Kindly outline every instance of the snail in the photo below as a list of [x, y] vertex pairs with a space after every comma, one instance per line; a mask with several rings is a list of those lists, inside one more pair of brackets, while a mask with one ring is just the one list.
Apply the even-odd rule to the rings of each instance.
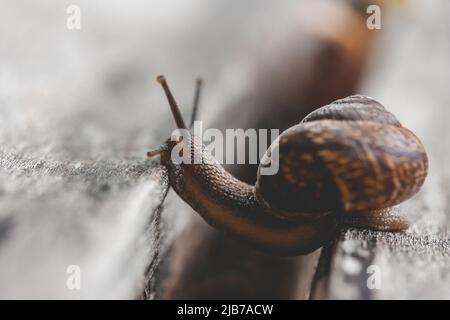
[[[312, 112], [299, 123], [281, 133], [268, 149], [261, 161], [256, 184], [252, 186], [237, 179], [225, 170], [206, 150], [199, 138], [190, 133], [188, 141], [168, 139], [161, 147], [148, 153], [149, 158], [159, 154], [161, 164], [167, 168], [170, 184], [177, 194], [213, 227], [238, 237], [262, 250], [281, 255], [294, 255], [310, 253], [331, 239], [342, 224], [382, 230], [399, 231], [408, 228], [408, 223], [403, 217], [392, 215], [390, 208], [413, 196], [420, 189], [427, 175], [428, 161], [425, 149], [421, 141], [378, 102], [368, 96], [356, 95], [335, 101]], [[191, 143], [191, 152], [201, 154], [201, 163], [174, 163], [171, 158], [172, 149], [179, 143]], [[162, 86], [167, 98], [178, 129], [188, 129], [164, 77], [159, 75], [157, 80]], [[262, 175], [261, 171], [268, 153], [278, 151], [279, 171], [273, 175]]]

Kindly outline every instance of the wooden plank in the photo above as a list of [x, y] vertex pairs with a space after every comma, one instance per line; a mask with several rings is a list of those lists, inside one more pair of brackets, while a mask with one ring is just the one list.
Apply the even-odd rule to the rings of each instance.
[[[167, 190], [167, 181], [165, 169], [140, 161], [119, 163], [111, 161], [72, 163], [53, 162], [27, 158], [21, 158], [17, 155], [6, 155], [2, 147], [1, 154], [2, 167], [0, 187], [3, 191], [1, 199], [0, 268], [1, 298], [128, 298], [139, 294], [145, 269], [149, 268], [148, 277], [152, 275], [161, 243], [159, 206]], [[82, 285], [80, 290], [69, 290], [66, 284], [68, 278], [67, 269], [71, 265], [80, 266]]]
[[[157, 74], [165, 72], [184, 113], [188, 114], [192, 99], [195, 77], [202, 75], [207, 81], [206, 99], [213, 92], [212, 87], [230, 47], [234, 46], [233, 30], [225, 26], [230, 23], [229, 17], [221, 20], [227, 2], [214, 3], [200, 0], [196, 5], [186, 1], [172, 1], [169, 5], [163, 0], [129, 3], [125, 12], [121, 1], [112, 1], [106, 5], [100, 1], [82, 0], [76, 2], [81, 11], [81, 30], [68, 30], [66, 24], [68, 2], [45, 0], [36, 3], [15, 2], [0, 11], [0, 151], [0, 298], [154, 298], [156, 287], [161, 281], [155, 278], [155, 270], [174, 238], [187, 222], [177, 211], [169, 209], [160, 214], [160, 204], [167, 190], [165, 173], [158, 163], [146, 160], [145, 152], [157, 146], [169, 136], [173, 126], [164, 96], [154, 80]], [[68, 265], [78, 265], [81, 269], [81, 290], [67, 290]], [[250, 1], [235, 9], [233, 19], [244, 22], [256, 1]]]
[[[68, 31], [65, 24], [67, 3], [43, 0], [38, 3], [15, 3], [2, 9], [0, 16], [0, 179], [0, 298], [116, 298], [155, 297], [155, 287], [162, 280], [154, 276], [156, 268], [173, 241], [191, 219], [179, 211], [175, 201], [169, 201], [162, 216], [160, 204], [168, 188], [164, 170], [155, 163], [145, 160], [145, 151], [156, 146], [167, 137], [172, 126], [163, 96], [152, 80], [157, 73], [166, 72], [185, 114], [191, 101], [194, 77], [201, 74], [207, 80], [202, 113], [219, 114], [238, 90], [232, 67], [224, 75], [225, 81], [217, 81], [236, 46], [236, 28], [251, 20], [258, 30], [258, 20], [281, 6], [270, 1], [246, 1], [224, 19], [223, 12], [230, 9], [228, 2], [201, 1], [201, 6], [180, 0], [169, 6], [162, 0], [146, 4], [128, 4], [125, 16], [121, 2], [113, 1], [107, 7], [99, 1], [85, 0], [77, 1], [82, 11], [82, 30]], [[415, 0], [409, 7], [409, 16], [401, 6], [395, 17], [390, 20], [378, 60], [363, 91], [379, 99], [424, 140], [431, 157], [430, 177], [422, 193], [401, 208], [415, 220], [412, 229], [406, 235], [346, 231], [331, 255], [332, 248], [325, 248], [318, 274], [312, 297], [321, 298], [448, 297], [448, 241], [449, 179], [446, 168], [449, 145], [447, 125], [449, 97], [447, 92], [449, 44], [448, 29], [443, 27], [449, 7], [445, 0], [438, 6]], [[289, 269], [275, 268], [270, 276], [288, 270], [281, 284], [295, 289], [295, 297], [308, 297], [311, 276], [315, 268], [316, 254], [287, 263]], [[365, 268], [372, 264], [380, 265], [383, 275], [381, 290], [369, 291], [364, 285], [367, 279]], [[67, 290], [68, 265], [80, 265], [82, 290]], [[245, 272], [256, 267], [248, 264], [236, 279], [246, 279]], [[162, 268], [174, 262], [167, 258]], [[235, 249], [233, 257], [242, 258]], [[256, 262], [272, 260], [263, 258]]]
[[[244, 36], [240, 40], [241, 45], [236, 48], [236, 57], [224, 70], [225, 77], [217, 91], [215, 101], [204, 103], [208, 118], [205, 126], [223, 130], [236, 128], [251, 129], [268, 129], [279, 128], [280, 132], [297, 123], [316, 107], [353, 93], [360, 78], [360, 71], [367, 60], [367, 52], [374, 37], [368, 36], [364, 18], [346, 1], [339, 2], [331, 1], [316, 3], [305, 1], [280, 6], [276, 3], [262, 5], [256, 18], [246, 18]], [[309, 297], [311, 285], [320, 250], [304, 256], [286, 258], [263, 253], [228, 235], [211, 228], [186, 205], [181, 204], [175, 211], [188, 213], [191, 224], [175, 242], [170, 272], [164, 297], [174, 299], [281, 299], [297, 298], [302, 299]], [[238, 178], [254, 185], [258, 165], [228, 165], [224, 167]], [[262, 22], [269, 21], [273, 23], [262, 26]], [[309, 19], [320, 14], [321, 19]], [[211, 105], [220, 107], [212, 109], [206, 109]], [[348, 45], [356, 41], [358, 46]]]
[[[138, 298], [146, 285], [145, 296], [151, 298], [154, 294], [154, 271], [170, 240], [172, 230], [176, 230], [177, 220], [170, 221], [170, 215], [160, 215], [160, 206], [168, 187], [165, 169], [146, 159], [145, 152], [156, 146], [171, 132], [167, 128], [170, 119], [160, 90], [154, 80], [158, 56], [164, 56], [173, 67], [164, 69], [169, 72], [179, 67], [172, 56], [174, 41], [162, 40], [156, 26], [161, 24], [160, 19], [148, 24], [149, 17], [157, 17], [165, 9], [159, 6], [143, 17], [141, 5], [128, 5], [127, 10], [134, 22], [125, 21], [122, 8], [113, 3], [105, 7], [98, 2], [78, 1], [82, 15], [82, 30], [66, 29], [67, 7], [70, 3], [43, 1], [39, 4], [17, 2], [3, 8], [0, 13], [0, 143], [0, 298]], [[66, 285], [69, 275], [66, 269], [73, 264], [80, 267], [81, 290], [70, 290]], [[176, 20], [180, 4], [165, 12]], [[180, 73], [180, 78], [193, 79], [197, 73]], [[149, 40], [152, 45], [141, 47], [143, 37]], [[167, 49], [153, 53], [153, 44]], [[189, 85], [186, 90], [190, 102], [193, 85]], [[186, 15], [193, 13], [186, 9]]]
[[[402, 122], [422, 139], [428, 152], [430, 163], [429, 176], [423, 188], [419, 194], [399, 207], [399, 211], [412, 221], [411, 228], [404, 233], [390, 233], [351, 229], [344, 231], [336, 243], [323, 252], [314, 287], [313, 298], [348, 299], [450, 299], [450, 209], [448, 161], [450, 154], [450, 137], [448, 133], [449, 106], [450, 98], [447, 86], [450, 80], [450, 53], [448, 20], [449, 2], [441, 1], [438, 7], [420, 1], [412, 1], [411, 5], [392, 8], [390, 15], [384, 15], [384, 31], [374, 65], [368, 72], [369, 76], [361, 91], [381, 100]], [[380, 288], [374, 287], [373, 265], [380, 280]]]

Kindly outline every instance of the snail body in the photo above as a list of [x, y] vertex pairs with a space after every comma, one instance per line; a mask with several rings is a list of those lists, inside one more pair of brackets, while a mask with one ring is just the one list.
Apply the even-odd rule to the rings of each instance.
[[[400, 230], [408, 226], [401, 218], [378, 219], [388, 208], [405, 200], [417, 192], [425, 180], [428, 164], [425, 150], [419, 139], [407, 129], [401, 126], [400, 122], [380, 104], [367, 96], [352, 96], [332, 103], [313, 112], [296, 125], [286, 130], [272, 143], [267, 152], [273, 153], [278, 147], [279, 171], [274, 175], [262, 175], [260, 166], [255, 187], [235, 178], [229, 173], [208, 153], [199, 138], [190, 133], [187, 140], [179, 141], [167, 140], [157, 152], [161, 157], [161, 162], [168, 170], [170, 184], [178, 195], [212, 226], [241, 238], [264, 250], [279, 254], [306, 254], [318, 248], [333, 237], [342, 221], [339, 217], [343, 215], [360, 215], [363, 219], [354, 219], [353, 224], [377, 229]], [[201, 163], [174, 163], [171, 158], [173, 148], [180, 143], [189, 143], [193, 154], [201, 155]], [[180, 113], [163, 77], [157, 79], [163, 85], [178, 127], [186, 129]]]

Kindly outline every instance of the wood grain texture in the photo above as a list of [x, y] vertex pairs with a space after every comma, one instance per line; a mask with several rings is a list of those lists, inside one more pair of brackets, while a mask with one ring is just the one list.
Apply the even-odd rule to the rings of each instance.
[[[217, 98], [212, 97], [219, 73], [230, 52], [236, 45], [232, 25], [238, 25], [259, 12], [253, 10], [258, 0], [248, 1], [235, 9], [232, 15], [222, 15], [229, 4], [225, 1], [197, 0], [193, 2], [156, 0], [128, 3], [125, 11], [121, 0], [114, 0], [105, 5], [102, 1], [80, 0], [75, 3], [81, 8], [81, 30], [67, 30], [67, 7], [74, 2], [45, 0], [35, 3], [20, 0], [1, 8], [0, 19], [0, 298], [155, 298], [155, 285], [160, 283], [154, 272], [174, 238], [188, 221], [182, 213], [172, 208], [173, 198], [165, 204], [166, 209], [162, 215], [160, 205], [167, 188], [165, 173], [156, 163], [145, 159], [146, 152], [156, 147], [170, 135], [173, 125], [164, 96], [155, 80], [156, 74], [165, 73], [185, 116], [189, 114], [196, 76], [202, 76], [208, 82], [202, 99], [212, 102], [210, 112], [216, 112]], [[82, 274], [82, 291], [71, 291], [66, 288], [67, 265], [80, 265]]]
[[[365, 60], [365, 53], [374, 37], [366, 37], [365, 21], [348, 6], [346, 1], [294, 1], [281, 6], [274, 2], [264, 4], [256, 17], [246, 17], [244, 32], [232, 63], [225, 66], [223, 81], [219, 83], [214, 103], [205, 103], [207, 126], [224, 130], [228, 128], [279, 128], [283, 130], [296, 123], [316, 107], [353, 93]], [[185, 299], [205, 298], [222, 299], [273, 299], [304, 298], [309, 295], [311, 279], [318, 256], [317, 252], [304, 256], [285, 258], [265, 254], [248, 246], [242, 241], [213, 229], [188, 208], [192, 223], [175, 243], [172, 271], [168, 281], [166, 298]], [[225, 165], [226, 169], [241, 180], [254, 184], [258, 165]], [[346, 45], [353, 40], [359, 44], [348, 51]], [[220, 105], [219, 109], [207, 109], [211, 105]]]
[[[153, 79], [158, 74], [165, 73], [184, 114], [188, 114], [196, 76], [203, 76], [206, 83], [200, 115], [212, 119], [224, 110], [240, 93], [254, 86], [275, 94], [280, 102], [296, 98], [299, 93], [294, 87], [287, 96], [260, 75], [261, 86], [248, 80], [248, 69], [233, 68], [229, 63], [234, 51], [251, 70], [254, 54], [261, 54], [262, 59], [271, 59], [271, 52], [280, 45], [273, 42], [269, 48], [260, 38], [249, 41], [249, 46], [258, 43], [252, 50], [238, 41], [245, 37], [242, 26], [251, 21], [256, 30], [275, 9], [286, 10], [272, 1], [251, 0], [230, 8], [229, 1], [171, 1], [157, 0], [128, 3], [125, 11], [121, 0], [103, 1], [77, 0], [82, 12], [82, 30], [70, 32], [66, 27], [67, 7], [72, 1], [43, 0], [36, 2], [18, 0], [1, 7], [0, 21], [0, 298], [153, 298], [161, 276], [172, 265], [188, 274], [190, 270], [164, 258], [173, 241], [193, 218], [184, 214], [171, 193], [161, 214], [161, 202], [167, 190], [167, 181], [163, 168], [145, 159], [145, 153], [167, 138], [173, 126], [164, 97]], [[422, 192], [399, 209], [413, 220], [413, 227], [405, 234], [397, 234], [351, 230], [344, 231], [335, 245], [324, 249], [312, 293], [312, 298], [449, 298], [449, 245], [450, 177], [447, 166], [450, 144], [448, 123], [450, 99], [447, 86], [450, 82], [449, 5], [446, 0], [428, 1], [415, 0], [394, 8], [392, 16], [383, 16], [385, 36], [374, 55], [378, 62], [366, 71], [369, 77], [360, 92], [377, 98], [422, 139], [430, 156], [430, 175]], [[241, 244], [227, 238], [220, 241], [223, 249], [231, 252], [232, 261], [216, 250], [215, 236], [197, 239], [190, 233], [191, 244], [206, 247], [201, 259], [215, 259], [218, 269], [196, 270], [190, 283], [199, 284], [198, 279], [217, 280], [229, 295], [255, 291], [254, 282], [265, 278], [267, 282], [261, 284], [261, 296], [273, 297], [272, 287], [299, 298], [308, 298], [318, 253], [281, 262], [270, 257], [248, 252]], [[368, 290], [366, 267], [372, 264], [380, 265], [383, 274], [381, 290]], [[81, 266], [82, 290], [74, 291], [66, 289], [67, 265]], [[301, 65], [282, 79], [300, 79], [308, 65]], [[292, 115], [278, 113], [271, 119], [278, 123], [295, 119]], [[241, 117], [234, 119], [236, 126], [253, 125], [239, 122], [251, 116], [242, 111]], [[321, 93], [325, 104], [336, 91], [329, 89]], [[230, 279], [227, 275], [235, 269], [245, 276]], [[348, 74], [348, 67], [332, 69], [343, 75]], [[297, 42], [289, 54], [302, 48], [303, 42]], [[255, 265], [267, 263], [266, 270], [255, 270]], [[289, 275], [281, 279], [272, 275]], [[331, 66], [323, 65], [326, 73]], [[160, 273], [154, 276], [157, 265]]]
[[[176, 73], [179, 84], [176, 88], [181, 101], [191, 101], [194, 77], [199, 73], [191, 69], [179, 72], [180, 64], [173, 52], [180, 52], [171, 34], [188, 38], [197, 33], [193, 29], [182, 32], [174, 21], [183, 10], [184, 22], [196, 19], [194, 13], [180, 1], [169, 8], [162, 6], [162, 1], [149, 4], [138, 3], [127, 6], [127, 15], [123, 15], [122, 3], [114, 1], [105, 6], [98, 1], [78, 1], [82, 16], [82, 30], [69, 31], [66, 27], [68, 1], [31, 3], [23, 0], [2, 8], [0, 15], [0, 145], [0, 298], [140, 298], [145, 287], [144, 297], [154, 297], [154, 271], [182, 220], [170, 218], [170, 214], [161, 215], [161, 204], [168, 188], [166, 171], [156, 163], [146, 159], [145, 153], [169, 135], [171, 122], [160, 89], [154, 81], [156, 72]], [[69, 290], [66, 285], [68, 265], [78, 265], [81, 269], [81, 290]], [[164, 38], [160, 38], [160, 29], [166, 23], [173, 25]], [[163, 14], [172, 17], [165, 22], [157, 18]], [[188, 48], [183, 51], [188, 55], [197, 49]], [[185, 91], [179, 89], [184, 80], [190, 85], [184, 85]], [[191, 60], [192, 68], [199, 65]], [[155, 52], [154, 47], [165, 48]]]
[[[450, 96], [446, 87], [450, 80], [450, 50], [448, 21], [450, 5], [442, 0], [439, 5], [413, 1], [409, 6], [393, 7], [391, 13], [384, 17], [385, 28], [396, 32], [385, 32], [379, 46], [375, 63], [369, 71], [370, 75], [361, 89], [362, 93], [376, 97], [423, 141], [430, 159], [429, 175], [423, 188], [418, 195], [396, 208], [400, 213], [411, 220], [412, 225], [405, 233], [390, 233], [351, 229], [343, 231], [336, 243], [324, 251], [313, 289], [312, 298], [349, 299], [450, 299], [450, 220], [448, 159], [450, 155], [450, 138], [448, 125]], [[371, 290], [367, 285], [371, 265], [378, 267], [381, 283], [381, 288]], [[403, 38], [397, 35], [409, 33], [411, 37]]]

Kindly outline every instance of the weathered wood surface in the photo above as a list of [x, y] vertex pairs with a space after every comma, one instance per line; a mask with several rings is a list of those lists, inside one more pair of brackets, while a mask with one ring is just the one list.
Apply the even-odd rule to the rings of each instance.
[[[259, 12], [253, 10], [260, 1], [252, 0], [231, 9], [232, 15], [222, 14], [230, 8], [227, 1], [168, 1], [158, 0], [127, 3], [125, 11], [123, 1], [57, 1], [46, 0], [38, 2], [18, 1], [2, 6], [0, 19], [0, 298], [118, 298], [155, 297], [155, 269], [174, 237], [188, 220], [168, 202], [164, 214], [160, 215], [160, 204], [168, 184], [161, 167], [145, 158], [145, 153], [168, 137], [173, 127], [165, 98], [155, 80], [156, 74], [165, 73], [185, 113], [189, 113], [195, 78], [200, 75], [208, 81], [203, 97], [205, 101], [215, 101], [222, 96], [215, 88], [223, 67], [236, 43], [236, 23], [243, 23], [251, 16], [257, 16]], [[81, 30], [66, 29], [67, 8], [72, 3], [81, 8]], [[81, 269], [81, 290], [67, 290], [68, 265], [78, 265]]]
[[[66, 27], [66, 8], [71, 2], [42, 1], [38, 3], [16, 1], [2, 6], [0, 17], [0, 298], [138, 298], [149, 281], [146, 296], [151, 298], [153, 294], [153, 273], [179, 219], [171, 223], [169, 231], [160, 226], [169, 216], [160, 217], [160, 203], [167, 190], [165, 170], [145, 158], [146, 151], [158, 145], [170, 132], [170, 120], [162, 94], [154, 80], [157, 72], [176, 73], [179, 85], [174, 86], [180, 99], [191, 102], [194, 78], [197, 74], [194, 52], [200, 47], [193, 38], [193, 47], [183, 49], [188, 67], [182, 65], [177, 41], [185, 36], [191, 40], [196, 33], [176, 23], [179, 13], [183, 13], [185, 23], [195, 23], [195, 11], [181, 1], [168, 8], [162, 2], [128, 4], [125, 15], [120, 0], [105, 5], [99, 1], [77, 1], [82, 13], [82, 30], [69, 31]], [[68, 265], [78, 265], [81, 269], [81, 290], [69, 290], [66, 285]], [[172, 17], [169, 22], [157, 17], [165, 15]], [[164, 34], [167, 38], [161, 37], [161, 28], [167, 28]], [[184, 91], [179, 87], [185, 81]]]
[[[279, 129], [283, 131], [296, 123], [318, 106], [326, 104], [336, 99], [355, 93], [355, 89], [361, 78], [361, 71], [367, 62], [367, 54], [377, 32], [369, 33], [363, 15], [346, 1], [328, 1], [324, 2], [300, 2], [260, 13], [258, 19], [246, 19], [246, 25], [249, 30], [237, 50], [236, 58], [230, 66], [226, 66], [224, 73], [233, 75], [225, 79], [232, 84], [222, 83], [223, 88], [230, 88], [218, 102], [206, 106], [217, 104], [222, 106], [211, 115], [212, 120], [206, 122], [205, 126], [224, 130], [229, 128], [258, 129]], [[213, 229], [188, 208], [179, 207], [178, 211], [186, 210], [192, 223], [174, 243], [173, 258], [165, 292], [165, 298], [186, 299], [208, 298], [213, 299], [282, 299], [295, 298], [304, 299], [308, 297], [320, 249], [306, 256], [282, 257], [266, 254], [230, 236]], [[225, 168], [239, 178], [251, 184], [255, 183], [257, 165], [229, 165]], [[275, 22], [270, 24], [260, 24], [269, 20]], [[319, 15], [320, 19], [309, 19]]]
[[[448, 22], [450, 14], [450, 3], [443, 1], [436, 3], [413, 1], [409, 6], [393, 8], [384, 18], [384, 32], [367, 79], [360, 91], [381, 100], [402, 122], [422, 139], [428, 152], [430, 165], [428, 178], [420, 193], [399, 207], [399, 211], [411, 219], [412, 225], [406, 233], [387, 233], [362, 230], [345, 230], [335, 245], [324, 250], [312, 298], [351, 299], [450, 299], [450, 204], [448, 160], [450, 156], [450, 129], [448, 125], [450, 97], [447, 86], [450, 82], [450, 30]], [[378, 271], [381, 286], [370, 289], [366, 282], [374, 279], [370, 269], [373, 264]]]
[[[153, 80], [157, 73], [166, 73], [181, 105], [186, 107], [191, 103], [194, 77], [201, 74], [206, 80], [204, 113], [215, 114], [223, 96], [233, 92], [233, 88], [219, 86], [231, 82], [225, 69], [245, 24], [274, 9], [274, 2], [251, 0], [231, 8], [228, 1], [155, 1], [129, 2], [125, 11], [122, 1], [76, 1], [82, 11], [82, 30], [69, 32], [66, 27], [66, 8], [72, 1], [17, 1], [1, 7], [0, 20], [0, 298], [135, 298], [141, 296], [143, 289], [145, 298], [154, 298], [155, 269], [175, 238], [192, 217], [181, 214], [172, 196], [161, 216], [160, 204], [168, 186], [162, 168], [144, 158], [146, 150], [158, 145], [170, 132], [172, 125], [163, 96]], [[450, 143], [447, 124], [450, 95], [445, 87], [449, 82], [448, 1], [430, 2], [415, 0], [407, 6], [409, 14], [404, 18], [404, 6], [400, 7], [386, 29], [377, 64], [367, 73], [371, 75], [361, 91], [379, 99], [424, 140], [430, 154], [430, 177], [423, 192], [402, 207], [416, 222], [406, 235], [352, 231], [345, 232], [333, 251], [327, 248], [320, 267], [321, 272], [316, 278], [312, 298], [373, 298], [426, 297], [449, 298], [448, 211], [450, 178], [445, 167]], [[367, 290], [365, 267], [371, 264], [379, 264], [383, 275], [381, 290]], [[66, 268], [70, 265], [80, 265], [82, 278], [82, 290], [68, 290]], [[305, 298], [305, 277], [299, 280], [298, 298]], [[315, 266], [312, 262], [304, 267], [301, 274], [312, 274]]]

